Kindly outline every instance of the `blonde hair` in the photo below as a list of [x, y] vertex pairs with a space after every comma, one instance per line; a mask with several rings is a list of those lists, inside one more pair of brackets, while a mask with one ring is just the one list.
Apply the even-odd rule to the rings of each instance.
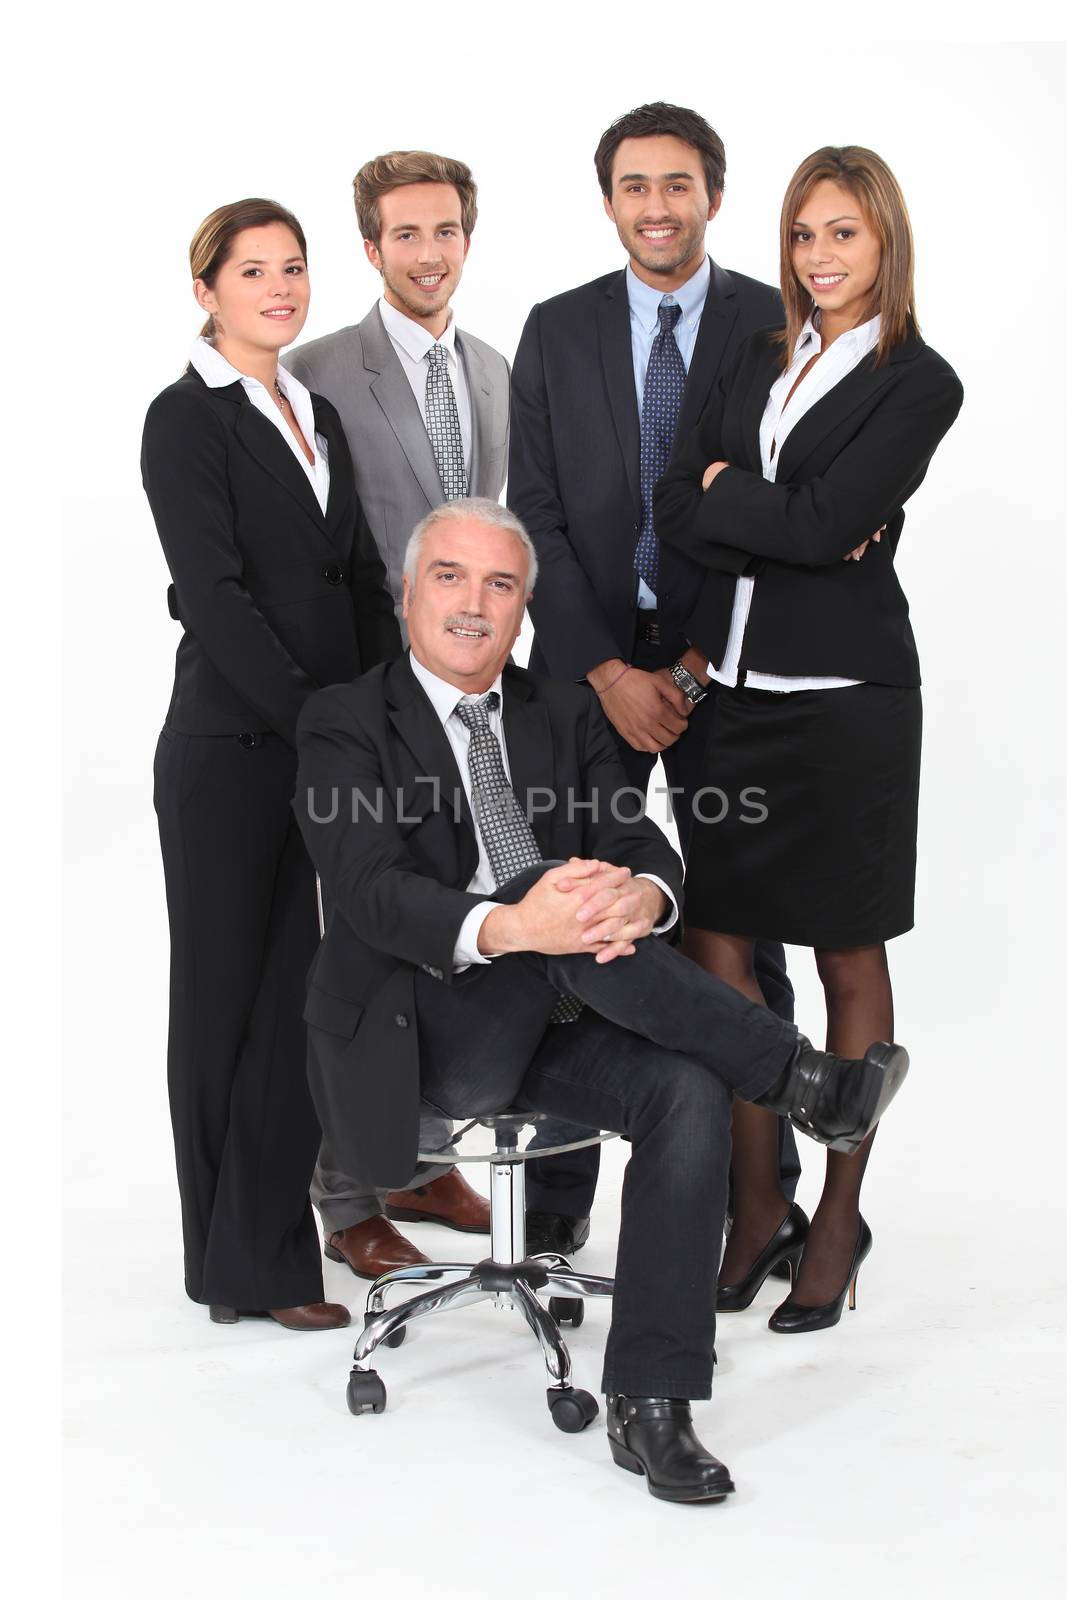
[[790, 182], [783, 203], [780, 228], [780, 263], [781, 287], [786, 313], [786, 327], [778, 337], [784, 346], [781, 365], [787, 365], [812, 306], [812, 297], [801, 285], [794, 268], [792, 230], [813, 188], [822, 180], [838, 184], [855, 198], [868, 225], [873, 229], [881, 245], [881, 264], [872, 292], [874, 304], [871, 315], [880, 314], [881, 320], [875, 365], [882, 365], [893, 348], [918, 331], [914, 297], [914, 246], [909, 216], [900, 186], [886, 163], [874, 152], [861, 146], [827, 147], [815, 151], [801, 163]]
[[353, 181], [354, 200], [358, 224], [363, 238], [379, 247], [381, 233], [380, 200], [383, 195], [397, 188], [419, 183], [439, 183], [451, 185], [456, 189], [460, 199], [462, 231], [467, 238], [472, 234], [477, 217], [477, 188], [470, 169], [464, 162], [425, 151], [393, 151], [370, 160], [358, 171]]
[[[237, 235], [245, 229], [280, 222], [291, 230], [296, 238], [306, 263], [307, 258], [306, 241], [302, 228], [294, 215], [278, 203], [260, 198], [250, 198], [224, 205], [213, 211], [198, 227], [189, 247], [190, 267], [194, 281], [198, 279], [213, 289], [218, 273], [229, 257]], [[214, 335], [214, 318], [210, 315], [200, 332], [202, 337], [212, 339]]]

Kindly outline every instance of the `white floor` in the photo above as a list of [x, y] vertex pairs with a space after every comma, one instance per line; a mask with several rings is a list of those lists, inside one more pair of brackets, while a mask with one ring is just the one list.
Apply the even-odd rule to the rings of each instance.
[[[545, 1408], [543, 1367], [534, 1341], [517, 1316], [481, 1305], [421, 1323], [400, 1350], [382, 1352], [378, 1364], [390, 1392], [385, 1414], [354, 1419], [344, 1404], [351, 1334], [294, 1335], [268, 1323], [217, 1328], [179, 1293], [176, 1209], [164, 1179], [137, 1197], [122, 1193], [71, 1217], [66, 1320], [68, 1381], [67, 1558], [70, 1596], [200, 1597], [379, 1594], [387, 1587], [435, 1596], [638, 1594], [690, 1584], [748, 1595], [1044, 1595], [1062, 1591], [1062, 1431], [1055, 1407], [1064, 1355], [1052, 1305], [1062, 1264], [1030, 1261], [1006, 1222], [958, 1210], [932, 1229], [919, 1202], [940, 1199], [924, 1176], [925, 1143], [912, 1128], [909, 1176], [888, 1138], [864, 1199], [876, 1246], [860, 1277], [858, 1310], [834, 1330], [800, 1338], [773, 1337], [764, 1324], [780, 1286], [768, 1284], [749, 1313], [720, 1320], [715, 1400], [697, 1408], [699, 1432], [732, 1469], [739, 1491], [728, 1503], [699, 1509], [661, 1504], [609, 1461], [602, 1418], [580, 1437], [557, 1432]], [[579, 1259], [590, 1270], [611, 1272], [624, 1145], [607, 1146], [592, 1240]], [[577, 1382], [596, 1391], [608, 1308], [594, 1304], [570, 1341]], [[422, 1224], [411, 1235], [437, 1258], [475, 1259], [481, 1241]], [[326, 1264], [326, 1293], [360, 1310], [362, 1286], [342, 1268]], [[811, 1173], [801, 1197], [812, 1199], [819, 1154], [807, 1145]]]

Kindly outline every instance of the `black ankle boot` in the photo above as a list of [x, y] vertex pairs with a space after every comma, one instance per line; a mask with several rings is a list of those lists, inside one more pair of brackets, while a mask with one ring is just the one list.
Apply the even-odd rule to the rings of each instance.
[[693, 1431], [690, 1402], [680, 1399], [609, 1395], [607, 1399], [607, 1425], [611, 1452], [616, 1463], [627, 1470], [646, 1477], [651, 1496], [674, 1502], [696, 1503], [720, 1500], [735, 1490], [727, 1468], [706, 1450]]
[[796, 1053], [780, 1079], [755, 1102], [785, 1116], [801, 1131], [833, 1150], [851, 1154], [855, 1152], [888, 1107], [907, 1075], [909, 1064], [908, 1052], [900, 1045], [880, 1042], [871, 1045], [861, 1062], [815, 1049], [804, 1035], [799, 1035]]

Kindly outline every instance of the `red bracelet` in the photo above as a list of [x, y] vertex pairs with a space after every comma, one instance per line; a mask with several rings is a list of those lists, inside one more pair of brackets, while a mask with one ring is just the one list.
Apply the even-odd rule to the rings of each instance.
[[621, 679], [630, 669], [632, 664], [627, 664], [622, 669], [618, 675], [607, 685], [602, 690], [596, 691], [598, 697], [601, 697], [617, 684]]

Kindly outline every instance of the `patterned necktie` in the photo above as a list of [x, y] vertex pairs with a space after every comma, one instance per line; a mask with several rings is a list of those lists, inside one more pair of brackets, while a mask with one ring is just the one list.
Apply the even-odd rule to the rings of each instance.
[[428, 368], [425, 390], [426, 428], [435, 459], [446, 501], [467, 496], [468, 489], [462, 436], [456, 400], [448, 369], [448, 353], [444, 346], [435, 342], [426, 353]]
[[674, 441], [686, 378], [686, 369], [674, 335], [674, 328], [681, 315], [680, 305], [661, 302], [658, 309], [659, 331], [653, 342], [645, 377], [640, 428], [640, 466], [641, 522], [634, 557], [635, 569], [653, 594], [657, 594], [659, 543], [653, 527], [652, 495], [656, 484], [666, 469]]
[[[490, 713], [499, 703], [499, 695], [491, 690], [485, 697], [462, 699], [455, 708], [455, 714], [469, 731], [468, 761], [471, 783], [472, 810], [483, 841], [497, 888], [501, 887], [521, 871], [543, 860], [529, 821], [518, 803], [505, 771], [500, 743], [490, 723]], [[561, 996], [548, 1020], [554, 1023], [573, 1022], [582, 1011], [582, 1002], [570, 996]]]

